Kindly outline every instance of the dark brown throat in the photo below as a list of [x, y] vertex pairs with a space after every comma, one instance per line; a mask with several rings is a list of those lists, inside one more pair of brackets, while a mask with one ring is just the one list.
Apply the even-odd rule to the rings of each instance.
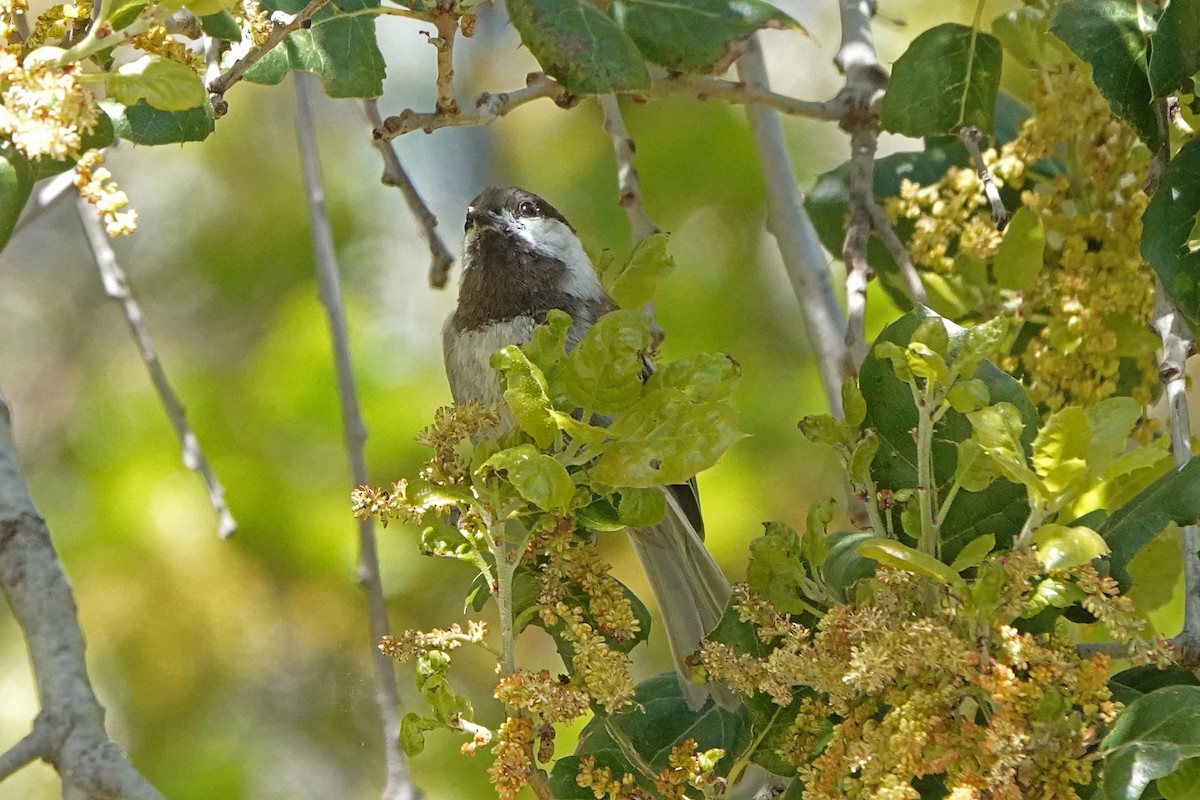
[[528, 315], [541, 323], [550, 309], [557, 308], [573, 315], [582, 301], [558, 289], [567, 268], [561, 261], [533, 254], [509, 237], [490, 229], [483, 229], [472, 239], [465, 261], [468, 265], [463, 274], [453, 324], [460, 330], [473, 330], [495, 322]]

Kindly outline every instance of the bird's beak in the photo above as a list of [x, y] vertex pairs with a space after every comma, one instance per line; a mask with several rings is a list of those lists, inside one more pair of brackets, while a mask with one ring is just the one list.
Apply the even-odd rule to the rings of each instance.
[[496, 227], [497, 217], [490, 212], [478, 208], [474, 206], [469, 206], [467, 210], [465, 226], [465, 230], [469, 232], [474, 228], [487, 227]]

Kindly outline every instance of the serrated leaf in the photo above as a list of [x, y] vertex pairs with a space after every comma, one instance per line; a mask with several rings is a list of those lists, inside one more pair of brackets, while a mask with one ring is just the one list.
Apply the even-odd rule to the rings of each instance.
[[650, 346], [650, 319], [639, 312], [621, 310], [605, 314], [588, 331], [569, 356], [563, 375], [567, 397], [577, 407], [596, 413], [615, 413], [627, 409], [640, 397], [642, 390], [643, 354]]
[[1200, 686], [1170, 686], [1146, 694], [1132, 702], [1119, 717], [1100, 745], [1105, 756], [1102, 787], [1104, 800], [1137, 800], [1151, 781], [1172, 774], [1186, 759], [1200, 757]]
[[1032, 289], [1043, 268], [1043, 260], [1045, 245], [1045, 233], [1042, 217], [1036, 212], [1022, 205], [1015, 213], [1005, 230], [1003, 239], [993, 264], [993, 273], [1000, 288], [1024, 292]]
[[656, 232], [637, 243], [626, 264], [619, 268], [606, 270], [604, 274], [606, 281], [611, 274], [611, 284], [605, 287], [612, 298], [622, 309], [638, 310], [651, 300], [659, 284], [674, 270], [674, 262], [667, 250], [669, 239], [668, 234]]
[[647, 391], [652, 391], [669, 387], [678, 388], [697, 402], [718, 401], [730, 397], [736, 388], [741, 376], [740, 364], [726, 354], [700, 353], [684, 357], [659, 367], [646, 382]]
[[1150, 38], [1150, 57], [1148, 74], [1154, 97], [1165, 97], [1178, 91], [1200, 71], [1200, 0], [1170, 0], [1157, 22], [1157, 26]]
[[1011, 481], [1023, 484], [1043, 496], [1047, 494], [1041, 480], [1027, 464], [1021, 440], [1025, 432], [1024, 422], [1018, 409], [1009, 403], [998, 403], [967, 415], [973, 428], [972, 438], [993, 461], [1002, 474]]
[[803, 31], [802, 26], [784, 12], [761, 0], [615, 0], [610, 11], [625, 32], [630, 36], [647, 59], [670, 70], [689, 73], [721, 72], [729, 65], [732, 45], [763, 28], [791, 28]]
[[1046, 570], [1068, 568], [1088, 563], [1108, 553], [1109, 547], [1102, 537], [1092, 529], [1082, 526], [1070, 527], [1058, 524], [1044, 524], [1033, 534], [1033, 542], [1036, 546], [1038, 559]]
[[1087, 461], [1090, 469], [1098, 473], [1103, 473], [1119, 458], [1126, 453], [1129, 438], [1142, 414], [1142, 406], [1130, 396], [1115, 396], [1101, 401], [1087, 409], [1087, 419], [1090, 436], [1087, 449]]
[[133, 62], [121, 66], [116, 73], [109, 76], [107, 85], [110, 95], [128, 107], [143, 100], [151, 107], [160, 111], [177, 112], [199, 107], [204, 103], [207, 93], [202, 79], [192, 68], [176, 61], [155, 55], [146, 55]]
[[575, 492], [574, 483], [563, 465], [553, 458], [539, 452], [533, 445], [523, 444], [500, 451], [486, 460], [480, 469], [507, 473], [509, 480], [522, 498], [544, 511], [563, 510], [569, 508]]
[[570, 93], [579, 95], [600, 94], [648, 88], [650, 80], [646, 65], [634, 41], [610, 18], [590, 4], [577, 0], [506, 0], [509, 17], [524, 43], [547, 74], [561, 82]]
[[993, 133], [995, 104], [999, 87], [1002, 59], [1000, 44], [995, 36], [965, 25], [946, 22], [919, 35], [895, 63], [890, 83], [880, 108], [880, 121], [884, 128], [892, 132], [917, 137], [955, 133], [964, 125], [973, 125], [988, 134]]
[[112, 121], [113, 128], [117, 136], [137, 144], [156, 145], [205, 140], [213, 131], [215, 126], [211, 103], [206, 96], [201, 106], [180, 112], [168, 112], [153, 108], [143, 101], [131, 106], [126, 106], [110, 98], [103, 99], [99, 102]]
[[1181, 468], [1164, 475], [1112, 513], [1099, 532], [1111, 548], [1111, 573], [1124, 587], [1129, 585], [1130, 578], [1127, 568], [1129, 561], [1170, 522], [1183, 526], [1200, 521], [1200, 459], [1193, 458]]
[[[1040, 429], [1034, 440], [1031, 461], [1039, 477], [1043, 478], [1049, 491], [1057, 493], [1064, 491], [1068, 482], [1077, 477], [1086, 469], [1090, 431], [1087, 414], [1082, 407], [1068, 406], [1052, 414]], [[1064, 470], [1064, 466], [1072, 468]]]
[[1142, 217], [1141, 256], [1155, 269], [1171, 302], [1183, 316], [1194, 334], [1200, 330], [1200, 250], [1189, 250], [1188, 241], [1200, 210], [1200, 139], [1194, 139], [1184, 144], [1163, 171], [1158, 190], [1151, 199]]
[[609, 429], [614, 438], [597, 460], [593, 474], [595, 480], [613, 486], [649, 487], [664, 484], [684, 483], [699, 472], [713, 465], [726, 449], [744, 435], [737, 430], [735, 410], [723, 403], [693, 403], [675, 388], [656, 392], [634, 410], [619, 417]]
[[556, 437], [559, 427], [552, 414], [553, 408], [544, 376], [529, 360], [521, 349], [514, 345], [509, 345], [493, 354], [490, 361], [492, 367], [500, 372], [504, 399], [522, 429], [532, 437], [539, 447], [547, 448]]
[[[350, 97], [360, 98], [377, 97], [382, 93], [386, 65], [377, 43], [375, 28], [375, 15], [368, 11], [380, 6], [379, 0], [335, 0], [312, 15], [310, 27], [292, 32], [245, 73], [245, 79], [251, 82], [274, 85], [282, 81], [288, 71], [297, 70], [309, 72], [319, 77], [328, 96], [337, 98]], [[265, 0], [261, 3], [266, 11], [280, 10], [290, 14], [298, 13], [306, 4], [306, 0]]]
[[1093, 80], [1115, 114], [1129, 123], [1152, 151], [1156, 151], [1163, 142], [1163, 132], [1157, 115], [1151, 107], [1151, 93], [1147, 69], [1147, 43], [1140, 24], [1138, 4], [1129, 0], [1063, 0], [1055, 5], [1050, 24], [1050, 32], [1060, 39], [1081, 59], [1091, 65]]

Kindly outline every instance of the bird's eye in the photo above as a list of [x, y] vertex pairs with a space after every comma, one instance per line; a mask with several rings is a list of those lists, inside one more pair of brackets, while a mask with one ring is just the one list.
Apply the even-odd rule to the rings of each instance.
[[535, 204], [531, 201], [527, 200], [520, 203], [518, 207], [518, 213], [524, 217], [530, 217], [535, 216], [537, 210]]

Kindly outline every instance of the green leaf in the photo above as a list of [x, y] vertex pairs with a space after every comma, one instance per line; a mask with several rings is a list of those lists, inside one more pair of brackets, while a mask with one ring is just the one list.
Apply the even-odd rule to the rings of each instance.
[[967, 492], [981, 492], [1002, 474], [996, 463], [977, 442], [969, 439], [958, 443], [958, 453], [955, 478]]
[[859, 545], [876, 538], [870, 531], [843, 531], [830, 534], [827, 538], [829, 551], [822, 567], [822, 573], [826, 585], [840, 601], [851, 602], [855, 595], [854, 589], [858, 581], [874, 576], [877, 566], [877, 561], [859, 554]]
[[1069, 484], [1081, 477], [1086, 470], [1090, 432], [1087, 413], [1080, 406], [1068, 406], [1052, 414], [1040, 429], [1033, 443], [1032, 463], [1038, 475], [1043, 478], [1047, 489], [1055, 493], [1063, 493]]
[[109, 76], [107, 85], [110, 95], [128, 107], [144, 100], [151, 107], [162, 111], [177, 112], [199, 107], [204, 103], [207, 93], [202, 79], [192, 68], [176, 61], [155, 55], [147, 55], [120, 67], [116, 73]]
[[1031, 69], [1039, 68], [1043, 61], [1046, 35], [1048, 28], [1045, 12], [1028, 6], [1010, 10], [994, 19], [991, 26], [992, 33], [997, 37], [1006, 52], [1014, 58], [1021, 66]]
[[781, 521], [764, 523], [764, 534], [750, 542], [750, 557], [746, 572], [746, 580], [754, 592], [768, 601], [781, 613], [800, 613], [806, 608], [801, 587], [809, 577], [800, 560], [800, 540], [795, 530]]
[[590, 412], [613, 413], [625, 410], [638, 400], [642, 392], [643, 354], [650, 346], [650, 319], [637, 311], [620, 310], [605, 314], [588, 331], [570, 355], [563, 375], [568, 399], [576, 406]]
[[442, 723], [422, 716], [414, 712], [406, 713], [401, 721], [399, 740], [404, 753], [410, 757], [418, 755], [425, 749], [425, 732], [443, 727]]
[[1200, 459], [1193, 458], [1181, 468], [1164, 475], [1112, 513], [1099, 532], [1111, 548], [1111, 574], [1125, 587], [1129, 585], [1130, 579], [1127, 569], [1130, 560], [1171, 521], [1183, 526], [1200, 521]]
[[1050, 24], [1050, 31], [1061, 40], [1081, 59], [1091, 65], [1093, 79], [1115, 114], [1131, 124], [1142, 140], [1153, 152], [1164, 142], [1160, 121], [1151, 106], [1151, 92], [1147, 70], [1147, 42], [1140, 25], [1138, 4], [1129, 0], [1062, 0], [1055, 7]]
[[[918, 307], [884, 329], [862, 367], [859, 383], [869, 408], [864, 425], [874, 428], [881, 438], [881, 447], [871, 466], [878, 488], [896, 491], [917, 486], [916, 445], [911, 432], [919, 422], [909, 387], [895, 378], [891, 364], [880, 356], [886, 345], [897, 347], [905, 345], [922, 320], [933, 315], [928, 309]], [[979, 474], [980, 482], [959, 492], [940, 526], [942, 535], [942, 556], [952, 560], [963, 545], [984, 533], [995, 534], [1000, 547], [1007, 547], [1028, 516], [1026, 489], [1007, 480], [983, 480]], [[966, 416], [950, 409], [935, 428], [933, 446], [934, 476], [941, 498], [948, 492], [957, 472], [960, 443], [971, 438], [973, 427]], [[1018, 381], [987, 362], [980, 362], [973, 372], [962, 377], [983, 381], [993, 402], [1006, 402], [1018, 411], [1022, 430], [1019, 436], [1022, 454], [1036, 431], [1037, 414]], [[949, 335], [951, 359], [957, 369], [976, 361], [995, 331], [978, 326], [969, 331], [943, 320]]]
[[608, 270], [603, 274], [606, 280], [612, 275], [612, 283], [605, 287], [614, 301], [623, 309], [639, 310], [653, 298], [659, 284], [674, 270], [674, 262], [667, 250], [669, 238], [668, 234], [657, 232], [637, 243], [627, 263], [621, 268]]
[[730, 47], [762, 28], [786, 28], [803, 29], [794, 19], [763, 0], [615, 0], [610, 12], [648, 60], [673, 71], [692, 73], [723, 73], [737, 52]]
[[523, 444], [500, 451], [486, 460], [480, 469], [505, 473], [522, 498], [544, 511], [563, 510], [569, 508], [575, 492], [574, 483], [563, 465], [550, 456], [540, 453], [533, 445]]
[[11, 148], [4, 146], [0, 148], [0, 250], [6, 245], [30, 195], [33, 185], [32, 168], [28, 160]]
[[964, 125], [974, 125], [987, 134], [993, 133], [995, 104], [999, 87], [1002, 59], [1000, 44], [996, 37], [966, 25], [947, 23], [928, 30], [919, 35], [895, 63], [890, 83], [880, 108], [880, 122], [889, 131], [916, 137], [955, 133]]
[[1200, 0], [1170, 0], [1157, 22], [1157, 26], [1150, 39], [1149, 78], [1154, 97], [1159, 98], [1175, 93], [1200, 71]]
[[[354, 97], [358, 98], [377, 97], [382, 93], [386, 65], [377, 43], [375, 29], [375, 15], [368, 11], [379, 7], [379, 0], [336, 0], [312, 15], [310, 27], [292, 32], [245, 73], [245, 79], [252, 82], [272, 85], [280, 83], [289, 70], [305, 71], [317, 75], [321, 80], [326, 94], [334, 98]], [[262, 4], [267, 11], [279, 10], [293, 15], [304, 8], [306, 0], [265, 0]]]
[[667, 388], [676, 388], [697, 402], [719, 401], [729, 398], [737, 386], [741, 376], [741, 365], [730, 356], [722, 354], [701, 353], [684, 357], [659, 367], [646, 382], [647, 392]]
[[1155, 269], [1169, 298], [1195, 333], [1200, 330], [1200, 250], [1189, 250], [1188, 241], [1200, 210], [1200, 138], [1185, 143], [1167, 165], [1160, 180], [1159, 187], [1144, 212], [1140, 255]]
[[858, 548], [859, 554], [885, 565], [941, 581], [953, 585], [962, 585], [962, 579], [955, 570], [928, 554], [902, 544], [897, 541], [880, 537], [874, 537], [861, 543]]
[[1101, 401], [1087, 409], [1087, 420], [1090, 436], [1087, 449], [1087, 460], [1089, 468], [1096, 473], [1103, 473], [1119, 458], [1126, 453], [1129, 438], [1142, 414], [1142, 407], [1135, 399], [1125, 396], [1116, 396]]
[[856, 428], [862, 425], [866, 416], [866, 402], [860, 389], [856, 378], [849, 378], [842, 384], [841, 393], [845, 424]]
[[216, 15], [237, 5], [237, 0], [184, 0], [186, 1], [182, 4], [198, 18], [202, 18]]
[[1058, 524], [1044, 524], [1033, 535], [1033, 542], [1036, 546], [1038, 559], [1047, 570], [1072, 567], [1088, 563], [1108, 553], [1109, 547], [1102, 537], [1092, 529], [1082, 526], [1070, 527]]
[[807, 515], [805, 533], [801, 541], [801, 555], [808, 564], [815, 568], [821, 567], [828, 555], [829, 547], [827, 540], [827, 529], [836, 514], [836, 503], [833, 498], [827, 497], [814, 502], [811, 506]]
[[1138, 800], [1150, 781], [1170, 775], [1187, 759], [1200, 757], [1200, 686], [1170, 686], [1146, 694], [1132, 702], [1119, 717], [1100, 745], [1105, 756], [1103, 775], [1103, 797], [1107, 800]]
[[215, 39], [236, 42], [241, 42], [241, 30], [235, 18], [226, 9], [211, 14], [200, 16], [201, 30], [207, 35]]
[[1156, 787], [1166, 800], [1194, 800], [1200, 796], [1200, 758], [1192, 758], [1182, 762], [1176, 770], [1170, 775], [1160, 778], [1156, 782]]
[[1026, 207], [1021, 207], [1016, 212], [1005, 230], [1003, 239], [993, 264], [993, 273], [1000, 288], [1021, 291], [1031, 291], [1042, 270], [1045, 245], [1044, 225], [1040, 215]]
[[634, 41], [608, 16], [582, 0], [505, 0], [510, 20], [544, 71], [562, 83], [570, 93], [579, 95], [596, 94], [648, 88], [650, 80], [646, 65]]
[[662, 520], [666, 511], [666, 499], [662, 490], [656, 487], [650, 488], [634, 488], [622, 489], [617, 507], [620, 519], [624, 526], [632, 528], [646, 527], [656, 524]]
[[877, 434], [869, 430], [855, 447], [847, 464], [847, 471], [851, 480], [860, 484], [865, 484], [870, 477], [870, 467], [881, 446], [881, 442]]
[[1019, 410], [1011, 404], [1002, 402], [968, 414], [973, 429], [972, 438], [993, 461], [997, 469], [1011, 481], [1025, 485], [1040, 495], [1046, 495], [1045, 488], [1032, 469], [1027, 466], [1023, 445], [1021, 440], [1026, 429]]
[[995, 536], [991, 534], [984, 534], [971, 541], [963, 548], [950, 566], [952, 570], [960, 573], [965, 570], [979, 565], [992, 551], [995, 546]]
[[960, 413], [967, 413], [978, 410], [990, 404], [990, 394], [986, 384], [982, 381], [975, 379], [956, 382], [947, 394], [946, 401], [954, 410]]
[[521, 349], [514, 345], [509, 345], [493, 354], [490, 361], [492, 367], [500, 371], [504, 399], [522, 429], [532, 437], [539, 447], [547, 449], [557, 434], [559, 426], [552, 414], [553, 408], [545, 378], [529, 360]]
[[613, 486], [646, 487], [684, 482], [716, 462], [726, 449], [744, 435], [737, 430], [735, 410], [722, 402], [693, 403], [680, 391], [674, 388], [652, 393], [633, 410], [617, 418], [609, 430], [614, 439], [596, 461], [593, 476], [597, 481]]
[[1129, 597], [1141, 614], [1147, 614], [1165, 606], [1183, 593], [1182, 533], [1177, 526], [1169, 525], [1164, 531], [1155, 537], [1136, 555], [1129, 561], [1128, 570], [1133, 584], [1124, 594]]
[[170, 112], [153, 108], [144, 101], [131, 106], [125, 106], [110, 98], [103, 99], [99, 102], [111, 120], [116, 135], [136, 144], [156, 145], [204, 140], [214, 131], [214, 118], [211, 104], [206, 96], [201, 106], [184, 111]]

